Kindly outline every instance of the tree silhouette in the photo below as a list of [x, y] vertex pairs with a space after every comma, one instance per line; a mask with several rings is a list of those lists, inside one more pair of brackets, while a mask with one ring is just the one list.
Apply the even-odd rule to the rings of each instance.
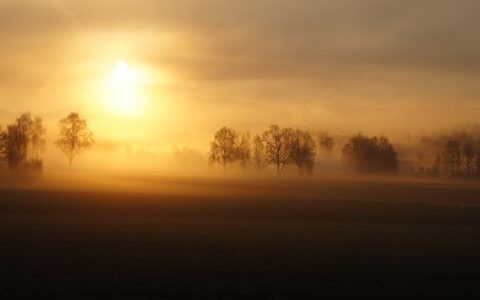
[[290, 158], [291, 162], [295, 164], [298, 168], [301, 174], [304, 170], [311, 172], [313, 169], [314, 161], [316, 154], [316, 144], [310, 133], [306, 130], [297, 129], [292, 132], [290, 150]]
[[36, 117], [32, 124], [31, 125], [30, 133], [31, 151], [31, 157], [32, 161], [39, 161], [40, 157], [39, 156], [41, 151], [45, 150], [46, 141], [44, 137], [46, 130], [42, 123], [43, 123], [41, 118]]
[[324, 150], [328, 153], [331, 154], [333, 150], [335, 143], [334, 139], [330, 136], [328, 132], [321, 132], [319, 135], [319, 144], [320, 148]]
[[438, 153], [435, 158], [432, 171], [433, 175], [438, 175], [440, 172], [441, 162], [441, 157]]
[[474, 167], [475, 153], [474, 145], [472, 140], [467, 140], [464, 144], [462, 148], [462, 151], [465, 159], [464, 162], [465, 173], [468, 177], [469, 176], [473, 175], [474, 171]]
[[445, 143], [442, 155], [444, 164], [447, 171], [450, 175], [454, 176], [458, 174], [460, 169], [461, 161], [461, 151], [460, 142], [456, 140], [450, 139]]
[[228, 163], [235, 161], [238, 156], [239, 151], [238, 148], [239, 145], [238, 134], [235, 130], [227, 127], [223, 127], [215, 133], [214, 138], [210, 145], [210, 151], [209, 158], [211, 163], [217, 163], [221, 165], [225, 171]]
[[250, 146], [250, 133], [246, 133], [241, 135], [236, 151], [235, 156], [235, 160], [239, 161], [241, 167], [245, 167], [249, 164], [251, 155]]
[[265, 142], [265, 146], [266, 161], [276, 166], [277, 174], [281, 173], [291, 157], [291, 146], [293, 131], [291, 128], [285, 128], [281, 129], [278, 125], [270, 125], [269, 129], [263, 133], [262, 138]]
[[27, 157], [27, 149], [28, 137], [24, 127], [18, 123], [7, 126], [6, 140], [6, 156], [8, 164], [10, 168], [15, 168], [19, 166], [26, 161]]
[[93, 133], [88, 129], [87, 124], [85, 119], [81, 119], [77, 113], [70, 113], [67, 117], [60, 120], [59, 125], [60, 133], [58, 138], [56, 142], [57, 147], [67, 156], [69, 163], [70, 168], [74, 160], [84, 151], [88, 149], [93, 145], [94, 141], [93, 137]]
[[397, 170], [398, 164], [397, 154], [393, 146], [386, 137], [379, 137], [381, 138], [374, 137], [370, 138], [359, 134], [358, 135], [351, 137], [342, 150], [344, 159], [350, 166], [359, 171], [369, 171], [392, 172]]
[[254, 145], [253, 158], [255, 166], [258, 169], [262, 169], [268, 165], [266, 154], [266, 144], [262, 137], [258, 135], [256, 135], [254, 139]]
[[32, 139], [33, 141], [33, 135], [34, 121], [32, 118], [30, 113], [24, 113], [17, 119], [17, 123], [20, 129], [24, 132], [25, 132], [26, 138], [26, 146], [25, 144], [26, 152], [26, 159], [29, 161], [33, 161], [33, 156], [32, 152], [33, 144]]
[[5, 131], [0, 126], [0, 160], [4, 161], [7, 157], [7, 135]]
[[44, 149], [45, 145], [45, 141], [44, 136], [46, 131], [42, 123], [42, 119], [37, 117], [33, 120], [30, 113], [25, 113], [16, 119], [15, 123], [7, 126], [7, 132], [3, 134], [4, 146], [3, 152], [8, 161], [10, 167], [17, 167], [21, 165], [28, 165], [31, 167], [41, 167], [42, 163], [40, 155], [40, 151]]
[[475, 173], [476, 176], [480, 176], [480, 150], [477, 150], [474, 161], [474, 165]]

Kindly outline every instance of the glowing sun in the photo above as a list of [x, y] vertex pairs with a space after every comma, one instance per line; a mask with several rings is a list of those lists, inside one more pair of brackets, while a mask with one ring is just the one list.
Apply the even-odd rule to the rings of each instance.
[[116, 114], [130, 116], [138, 114], [140, 112], [142, 104], [142, 98], [140, 88], [141, 78], [140, 73], [130, 68], [130, 67], [125, 61], [118, 61], [113, 68], [107, 79], [106, 85], [108, 97], [108, 102], [109, 110]]

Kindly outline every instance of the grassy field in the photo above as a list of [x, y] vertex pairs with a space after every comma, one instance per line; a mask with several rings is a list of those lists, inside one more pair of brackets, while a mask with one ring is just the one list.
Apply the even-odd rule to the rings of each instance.
[[169, 179], [142, 178], [124, 180], [131, 183], [137, 180], [145, 185], [141, 192], [119, 187], [115, 192], [104, 189], [76, 191], [67, 189], [0, 189], [0, 299], [60, 297], [68, 299], [167, 299], [183, 297], [216, 299], [247, 298], [318, 298], [324, 296], [357, 298], [363, 295], [390, 299], [421, 298], [434, 295], [464, 298], [480, 294], [477, 277], [480, 261], [480, 187], [474, 182], [425, 182], [406, 180], [310, 180], [302, 181], [229, 179]]

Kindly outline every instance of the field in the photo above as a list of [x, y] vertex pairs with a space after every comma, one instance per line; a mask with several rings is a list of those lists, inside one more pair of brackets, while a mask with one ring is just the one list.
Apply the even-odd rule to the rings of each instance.
[[480, 264], [480, 186], [475, 182], [458, 182], [387, 179], [313, 179], [309, 180], [161, 178], [116, 178], [116, 185], [74, 190], [65, 183], [64, 188], [54, 187], [4, 188], [0, 190], [0, 299], [61, 297], [66, 299], [167, 299], [184, 297], [213, 299], [250, 298], [339, 298], [378, 297], [390, 299], [421, 298], [434, 295], [460, 299], [480, 294], [477, 277]]

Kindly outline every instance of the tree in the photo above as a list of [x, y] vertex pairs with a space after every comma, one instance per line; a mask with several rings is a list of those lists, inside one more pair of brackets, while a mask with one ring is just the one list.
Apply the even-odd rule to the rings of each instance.
[[462, 148], [463, 154], [465, 159], [464, 161], [465, 173], [468, 177], [469, 176], [473, 175], [474, 171], [474, 167], [475, 153], [474, 145], [472, 140], [467, 140], [464, 144]]
[[238, 156], [239, 151], [238, 148], [239, 145], [238, 134], [235, 130], [227, 127], [223, 127], [215, 133], [214, 138], [210, 145], [210, 151], [209, 158], [211, 163], [219, 163], [225, 170], [228, 163], [235, 161]]
[[86, 120], [81, 118], [78, 113], [70, 113], [67, 117], [60, 120], [59, 125], [60, 133], [58, 138], [56, 142], [57, 147], [67, 156], [69, 163], [70, 168], [74, 160], [84, 151], [91, 148], [94, 143], [93, 134], [89, 129], [87, 125]]
[[474, 165], [475, 173], [476, 176], [480, 176], [480, 149], [478, 150], [477, 150], [474, 161]]
[[42, 123], [42, 119], [37, 117], [36, 117], [31, 125], [30, 136], [31, 134], [31, 157], [32, 161], [40, 161], [40, 156], [39, 158], [40, 151], [44, 150], [45, 149], [46, 141], [44, 137], [46, 130]]
[[387, 137], [382, 136], [378, 138], [374, 137], [374, 145], [376, 145], [378, 156], [379, 166], [381, 170], [396, 171], [398, 168], [398, 162], [397, 153], [392, 145], [389, 141]]
[[289, 161], [291, 156], [291, 145], [293, 130], [290, 128], [285, 128], [281, 129], [278, 125], [270, 125], [269, 129], [263, 133], [262, 138], [265, 142], [265, 150], [266, 158], [267, 162], [276, 165], [277, 174], [280, 174]]
[[22, 124], [16, 123], [18, 124], [9, 125], [7, 126], [6, 141], [6, 156], [9, 168], [15, 168], [19, 166], [26, 161], [27, 157], [27, 151], [28, 137]]
[[441, 156], [438, 154], [437, 153], [433, 166], [432, 171], [433, 175], [439, 175], [440, 171], [441, 163]]
[[33, 120], [30, 113], [25, 113], [16, 119], [15, 123], [8, 126], [3, 138], [4, 142], [4, 152], [10, 167], [17, 167], [21, 165], [28, 165], [31, 167], [41, 167], [41, 162], [40, 151], [44, 149], [45, 143], [44, 135], [46, 131], [42, 124], [42, 118], [37, 117]]
[[398, 161], [397, 154], [393, 146], [386, 137], [379, 137], [381, 138], [374, 137], [370, 138], [359, 134], [358, 135], [351, 137], [342, 150], [344, 160], [351, 166], [358, 171], [368, 171], [391, 172], [397, 171], [398, 166]]
[[309, 171], [309, 172], [313, 170], [314, 161], [316, 154], [316, 144], [310, 133], [306, 130], [297, 129], [292, 132], [291, 142], [290, 157], [291, 162], [295, 164], [298, 168], [301, 174], [304, 170]]
[[262, 137], [258, 135], [256, 135], [254, 139], [254, 145], [253, 158], [255, 166], [258, 169], [262, 169], [268, 165], [266, 154], [266, 144]]
[[27, 136], [28, 142], [30, 142], [31, 138], [31, 134], [34, 122], [32, 119], [31, 114], [29, 113], [25, 113], [21, 115], [20, 116], [20, 117], [16, 119], [16, 124], [23, 133]]
[[238, 143], [238, 144], [235, 155], [235, 160], [239, 161], [241, 167], [245, 167], [249, 164], [251, 155], [250, 146], [250, 135], [251, 134], [247, 133], [246, 134], [242, 134]]
[[458, 174], [460, 169], [461, 161], [461, 149], [460, 144], [461, 143], [456, 140], [450, 139], [445, 143], [444, 148], [442, 155], [444, 164], [447, 171], [450, 175], [454, 176]]
[[324, 150], [328, 153], [331, 154], [333, 150], [335, 143], [334, 139], [330, 136], [328, 132], [321, 132], [319, 135], [319, 144], [320, 148]]
[[7, 135], [5, 131], [0, 126], [0, 160], [2, 160], [6, 159], [7, 151], [7, 147], [6, 149], [7, 143]]
[[474, 173], [475, 175], [480, 177], [480, 136], [479, 136], [476, 141], [475, 144], [475, 155], [473, 164], [474, 166]]

